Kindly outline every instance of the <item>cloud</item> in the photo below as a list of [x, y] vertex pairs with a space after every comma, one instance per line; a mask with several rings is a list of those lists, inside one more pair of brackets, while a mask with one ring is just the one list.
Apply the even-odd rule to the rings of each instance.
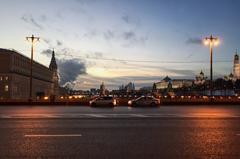
[[83, 37], [89, 38], [90, 39], [99, 35], [99, 34], [96, 30], [92, 29], [92, 30], [85, 31], [87, 32], [83, 34]]
[[51, 45], [52, 41], [51, 40], [46, 38], [42, 38], [42, 39], [46, 44]]
[[68, 82], [74, 82], [77, 78], [80, 75], [87, 74], [86, 71], [86, 66], [84, 62], [78, 59], [59, 59], [61, 60], [57, 60], [59, 70], [60, 78], [60, 85], [64, 85]]
[[84, 5], [87, 4], [98, 1], [96, 0], [75, 0], [78, 2]]
[[51, 57], [52, 55], [52, 50], [51, 49], [48, 49], [44, 50], [40, 53], [42, 54], [48, 56], [46, 57]]
[[51, 40], [47, 38], [43, 38], [42, 40], [47, 44], [49, 48], [55, 48], [62, 47], [63, 46], [63, 42], [59, 40]]
[[[64, 85], [75, 82], [76, 79], [79, 75], [86, 74], [86, 65], [85, 61], [79, 58], [75, 58], [69, 59], [69, 56], [71, 52], [74, 52], [74, 50], [69, 48], [63, 48], [56, 51], [56, 58], [58, 67], [58, 71], [60, 76], [60, 85]], [[41, 54], [48, 56], [46, 57], [51, 57], [52, 55], [52, 50], [50, 49], [46, 49], [41, 52]], [[95, 52], [97, 53], [93, 54], [97, 57], [101, 57], [103, 55], [100, 53]], [[63, 45], [61, 41], [56, 40], [58, 46], [62, 46]], [[51, 44], [51, 41], [49, 40], [45, 40], [46, 42]]]
[[129, 40], [136, 39], [136, 35], [135, 32], [131, 31], [127, 31], [129, 32], [125, 32], [124, 31], [123, 36], [125, 40]]
[[107, 30], [107, 31], [103, 33], [104, 37], [106, 40], [110, 40], [114, 38], [115, 37], [115, 33], [111, 30]]
[[56, 41], [57, 45], [58, 46], [62, 46], [64, 44], [60, 41], [58, 40]]
[[202, 44], [202, 39], [200, 38], [190, 38], [188, 39], [187, 39], [186, 43], [189, 44], [194, 44], [198, 45]]
[[190, 77], [189, 78], [194, 76], [195, 74], [196, 73], [192, 70], [180, 69], [182, 70], [178, 69], [171, 69], [165, 68], [164, 70], [169, 72], [172, 73], [182, 76], [186, 77]]
[[47, 16], [46, 15], [42, 15], [39, 17], [39, 21], [44, 22], [48, 21], [47, 20]]
[[24, 22], [29, 24], [39, 29], [43, 30], [45, 28], [43, 26], [34, 19], [32, 15], [23, 15], [21, 18], [22, 22], [23, 20]]
[[145, 43], [148, 39], [148, 37], [146, 36], [139, 36], [135, 33], [137, 32], [131, 31], [125, 31], [127, 32], [123, 32], [122, 36], [123, 38], [127, 43], [126, 43], [122, 46], [128, 46], [126, 47], [131, 46], [134, 44], [145, 44]]
[[124, 15], [123, 17], [122, 15], [122, 20], [127, 23], [131, 22], [130, 21], [130, 19], [128, 15]]
[[99, 52], [94, 52], [93, 57], [97, 58], [95, 59], [103, 58], [103, 53]]
[[128, 15], [125, 15], [121, 17], [122, 21], [127, 24], [131, 25], [135, 25], [133, 26], [137, 27], [141, 25], [140, 23], [140, 20], [136, 18], [134, 18]]

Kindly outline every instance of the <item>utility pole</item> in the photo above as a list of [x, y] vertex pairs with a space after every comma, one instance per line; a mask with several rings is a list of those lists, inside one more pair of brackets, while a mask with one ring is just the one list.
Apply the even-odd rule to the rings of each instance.
[[30, 87], [29, 94], [29, 102], [32, 102], [32, 83], [33, 69], [33, 58], [34, 46], [35, 42], [40, 40], [40, 39], [39, 37], [35, 37], [33, 34], [31, 37], [26, 37], [26, 40], [31, 42], [31, 55], [30, 70], [30, 84], [29, 89]]

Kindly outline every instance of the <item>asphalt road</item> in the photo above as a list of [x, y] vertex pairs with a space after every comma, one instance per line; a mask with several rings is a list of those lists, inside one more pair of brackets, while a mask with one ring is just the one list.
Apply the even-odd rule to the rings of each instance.
[[240, 107], [234, 106], [200, 106], [147, 108], [133, 108], [125, 107], [113, 108], [65, 107], [19, 107], [0, 107], [0, 158], [55, 158], [102, 159], [122, 159], [126, 158], [135, 159], [184, 158], [217, 158], [236, 159], [240, 158]]

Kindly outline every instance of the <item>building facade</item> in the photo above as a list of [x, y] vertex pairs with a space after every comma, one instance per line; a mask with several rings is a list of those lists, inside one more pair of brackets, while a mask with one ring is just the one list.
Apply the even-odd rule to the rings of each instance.
[[185, 87], [191, 87], [193, 83], [193, 80], [185, 79], [173, 79], [173, 80], [167, 76], [161, 81], [156, 83], [155, 84], [155, 89], [160, 90], [169, 89], [169, 88], [173, 89], [177, 89]]
[[[0, 49], [0, 99], [18, 99], [25, 100], [29, 98], [30, 88], [30, 64], [31, 60], [29, 58], [14, 50]], [[33, 63], [33, 74], [32, 93], [33, 99], [40, 98], [44, 96], [48, 96], [52, 95], [54, 91], [53, 88], [54, 88], [53, 83], [57, 81], [53, 80], [54, 76], [55, 78], [54, 71], [43, 65], [35, 61]]]

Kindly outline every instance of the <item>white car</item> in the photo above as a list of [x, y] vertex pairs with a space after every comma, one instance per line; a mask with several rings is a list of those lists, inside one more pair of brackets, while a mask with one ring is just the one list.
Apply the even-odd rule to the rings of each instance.
[[108, 96], [104, 97], [99, 97], [95, 99], [94, 99], [89, 102], [90, 106], [116, 106], [117, 104], [117, 100], [115, 98]]
[[150, 96], [148, 97], [143, 96], [145, 97], [140, 97], [136, 99], [128, 101], [128, 104], [131, 106], [156, 106], [160, 105], [160, 99], [155, 98]]

